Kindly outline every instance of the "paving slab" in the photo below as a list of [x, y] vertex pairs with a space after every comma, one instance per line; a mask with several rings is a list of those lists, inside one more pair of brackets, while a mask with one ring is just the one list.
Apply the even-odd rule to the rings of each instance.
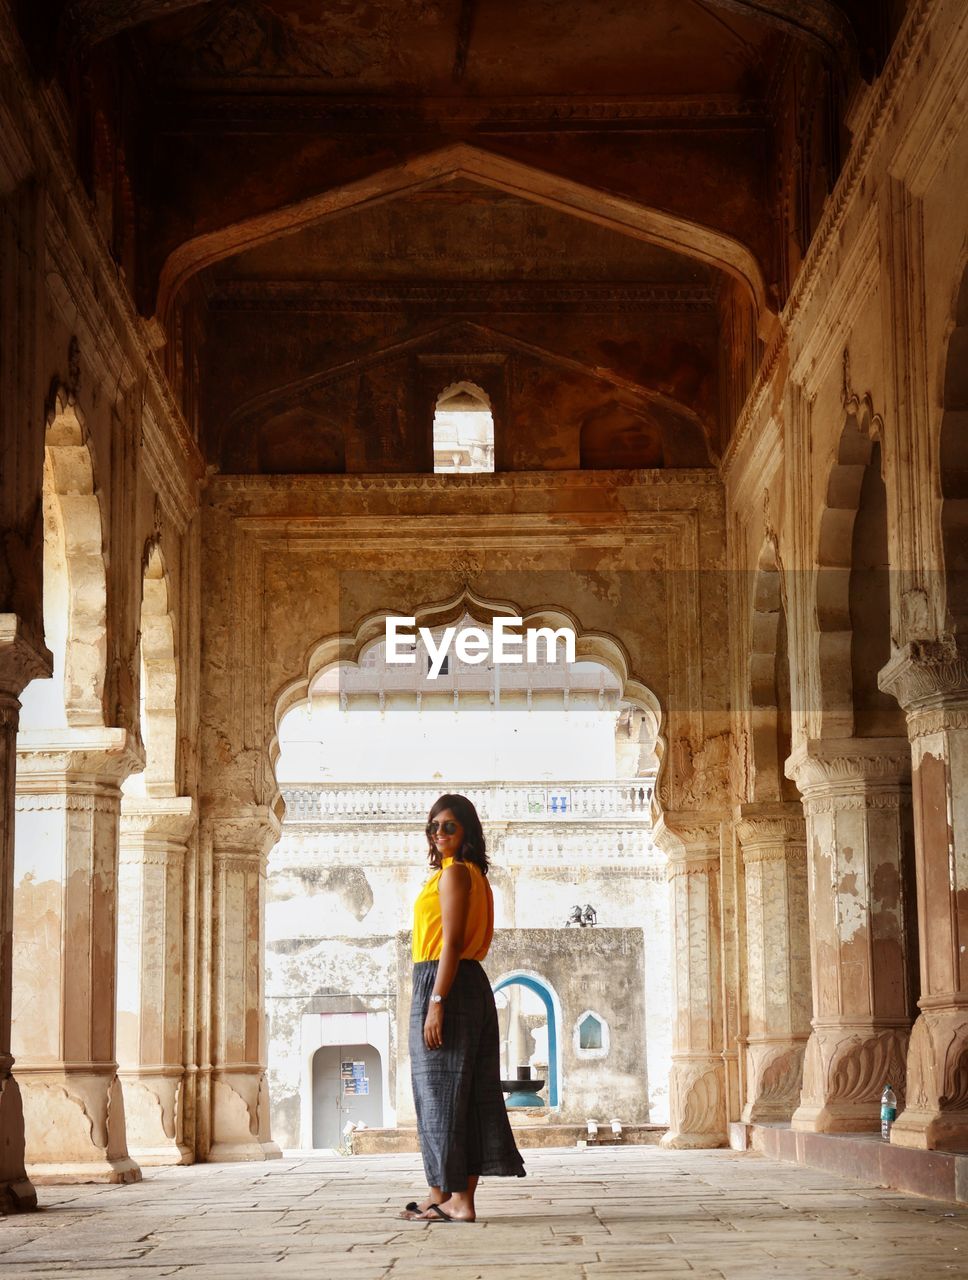
[[397, 1217], [403, 1204], [421, 1192], [419, 1159], [411, 1155], [351, 1157], [295, 1155], [270, 1163], [145, 1170], [144, 1182], [127, 1186], [43, 1187], [38, 1214], [0, 1219], [0, 1275], [9, 1280], [285, 1280], [420, 1280], [437, 1273], [459, 1280], [605, 1280], [636, 1276], [691, 1280], [799, 1280], [902, 1280], [968, 1276], [968, 1207], [921, 1199], [745, 1151], [671, 1152], [651, 1147], [529, 1151], [527, 1181], [485, 1180], [479, 1194], [480, 1221], [472, 1226], [404, 1223]]

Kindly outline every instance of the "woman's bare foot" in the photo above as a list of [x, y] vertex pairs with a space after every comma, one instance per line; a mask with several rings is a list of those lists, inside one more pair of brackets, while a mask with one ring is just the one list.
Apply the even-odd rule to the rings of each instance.
[[437, 1205], [429, 1206], [421, 1216], [425, 1221], [441, 1221], [443, 1217], [460, 1222], [474, 1222], [476, 1218], [476, 1212], [472, 1193], [463, 1193], [453, 1192], [448, 1200], [446, 1209], [440, 1209]]

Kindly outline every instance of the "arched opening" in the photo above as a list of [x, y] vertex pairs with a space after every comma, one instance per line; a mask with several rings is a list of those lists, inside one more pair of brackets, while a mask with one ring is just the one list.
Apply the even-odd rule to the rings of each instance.
[[968, 629], [968, 269], [963, 276], [956, 304], [955, 327], [949, 340], [944, 382], [944, 405], [940, 441], [941, 519], [948, 623], [955, 632], [962, 634]]
[[384, 1122], [383, 1095], [383, 1066], [380, 1051], [374, 1046], [364, 1042], [338, 1045], [325, 1045], [315, 1050], [312, 1060], [312, 1145], [314, 1149], [338, 1148], [345, 1143], [350, 1126], [382, 1129]]
[[887, 495], [881, 471], [881, 454], [876, 422], [867, 410], [848, 416], [828, 483], [826, 506], [821, 520], [816, 583], [817, 618], [819, 633], [822, 737], [903, 736], [906, 732], [904, 718], [896, 700], [878, 689], [877, 673], [889, 658], [891, 645], [890, 584], [887, 526]]
[[44, 540], [43, 567], [45, 641], [53, 656], [53, 676], [30, 682], [21, 696], [20, 728], [25, 731], [42, 731], [67, 727], [100, 726], [104, 724], [103, 698], [107, 647], [106, 584], [100, 502], [95, 492], [93, 464], [76, 405], [58, 392], [46, 432], [43, 480], [43, 518]]
[[[495, 995], [518, 986], [535, 997], [543, 1010], [548, 1069], [547, 1090], [549, 1106], [556, 1110], [561, 1104], [561, 1004], [557, 993], [545, 979], [537, 975], [520, 972], [514, 972], [501, 977], [491, 985]], [[505, 1051], [505, 1062], [509, 1080], [514, 1078], [513, 1072], [516, 1067], [525, 1063], [512, 1063], [507, 1056], [513, 1049], [514, 1044], [524, 1043], [520, 1033], [524, 1029], [519, 1022], [517, 1027], [508, 1025], [508, 1047]], [[508, 1012], [512, 1011], [514, 1007], [509, 1001]]]
[[490, 473], [494, 471], [494, 424], [490, 401], [486, 393], [474, 383], [459, 382], [444, 389], [437, 399], [433, 427], [433, 448], [434, 472], [439, 474], [458, 473]]
[[794, 784], [785, 776], [784, 765], [791, 751], [792, 728], [791, 685], [787, 627], [781, 575], [773, 546], [767, 545], [761, 555], [754, 584], [749, 669], [753, 798], [756, 802], [796, 801], [800, 797]]
[[[270, 855], [267, 885], [266, 976], [273, 1131], [284, 1146], [306, 1141], [306, 1094], [296, 1078], [308, 1009], [354, 1009], [358, 1018], [387, 1018], [389, 1102], [402, 1128], [414, 1124], [407, 1051], [412, 905], [428, 874], [425, 815], [441, 791], [455, 789], [471, 798], [482, 818], [490, 856], [496, 932], [485, 970], [501, 975], [506, 1001], [515, 1003], [520, 1044], [504, 1067], [512, 1073], [525, 1062], [546, 1072], [550, 1105], [561, 1105], [562, 1034], [569, 1041], [578, 1001], [564, 1024], [556, 995], [569, 972], [602, 982], [601, 955], [613, 955], [622, 972], [621, 997], [637, 1010], [623, 1045], [624, 1115], [647, 1121], [651, 1106], [660, 1118], [665, 1104], [671, 984], [662, 966], [668, 934], [668, 901], [661, 854], [652, 846], [652, 800], [660, 746], [655, 699], [630, 677], [616, 642], [576, 631], [576, 663], [466, 663], [452, 651], [449, 668], [430, 679], [427, 643], [440, 644], [444, 622], [457, 628], [486, 623], [499, 611], [465, 594], [459, 600], [418, 612], [418, 624], [430, 627], [431, 641], [414, 641], [412, 666], [386, 662], [383, 617], [363, 621], [354, 636], [336, 637], [317, 648], [308, 679], [284, 693], [273, 760], [286, 810], [280, 841]], [[576, 901], [594, 904], [602, 928], [568, 929], [569, 912]], [[590, 1078], [572, 1101], [580, 1119], [603, 1082]], [[564, 617], [548, 611], [525, 620], [525, 626], [564, 624]], [[646, 1023], [646, 951], [655, 976]], [[610, 1005], [601, 1014], [615, 1027], [617, 1014]], [[529, 983], [504, 982], [521, 973]]]
[[124, 795], [155, 798], [172, 798], [177, 794], [176, 773], [177, 731], [177, 662], [175, 644], [175, 625], [170, 603], [169, 584], [161, 549], [155, 544], [149, 552], [143, 578], [140, 630], [140, 676], [139, 689], [141, 733], [145, 749], [145, 769], [125, 780], [122, 788]]
[[573, 1046], [578, 1059], [600, 1059], [608, 1056], [610, 1045], [610, 1030], [608, 1022], [599, 1014], [591, 1010], [587, 1010], [578, 1018], [573, 1031]]

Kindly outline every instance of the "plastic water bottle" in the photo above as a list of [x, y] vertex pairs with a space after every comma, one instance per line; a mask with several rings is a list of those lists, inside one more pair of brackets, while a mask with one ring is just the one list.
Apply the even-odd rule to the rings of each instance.
[[890, 1141], [891, 1127], [897, 1116], [897, 1098], [889, 1082], [884, 1089], [881, 1098], [881, 1134], [884, 1141]]

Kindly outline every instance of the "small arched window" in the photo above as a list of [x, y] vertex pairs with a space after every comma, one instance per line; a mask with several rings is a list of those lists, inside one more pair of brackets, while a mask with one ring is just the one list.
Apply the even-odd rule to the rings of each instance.
[[576, 1022], [573, 1032], [573, 1047], [577, 1056], [584, 1058], [605, 1058], [609, 1049], [609, 1029], [605, 1020], [589, 1009]]
[[461, 382], [448, 387], [438, 396], [433, 429], [434, 473], [494, 473], [494, 425], [490, 402], [485, 392], [473, 383]]

